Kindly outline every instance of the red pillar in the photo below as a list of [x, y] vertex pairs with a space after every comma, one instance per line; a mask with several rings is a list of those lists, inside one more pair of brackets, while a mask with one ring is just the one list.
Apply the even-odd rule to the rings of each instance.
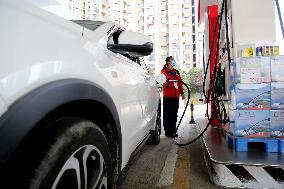
[[[212, 47], [212, 50], [210, 58], [210, 77], [212, 77], [212, 73], [214, 72], [214, 67], [218, 65], [218, 60], [216, 62], [216, 56], [217, 52], [219, 55], [219, 49], [217, 49], [217, 42], [218, 36], [219, 30], [218, 32], [219, 26], [219, 21], [216, 26], [216, 23], [218, 19], [218, 5], [211, 5], [213, 6], [208, 6], [208, 14], [209, 32], [209, 46], [210, 50]], [[212, 112], [218, 112], [216, 111], [212, 111], [212, 103], [211, 105], [211, 114], [212, 118], [211, 123], [212, 126], [217, 127], [219, 124], [219, 122], [217, 118], [217, 115]], [[213, 86], [214, 82], [214, 80], [212, 79], [210, 84], [210, 88]], [[215, 26], [216, 28], [217, 26], [216, 31], [214, 36], [214, 34]], [[217, 59], [218, 59], [218, 55], [217, 54]], [[212, 46], [212, 42], [213, 40], [213, 44]], [[208, 97], [211, 98], [211, 96]]]

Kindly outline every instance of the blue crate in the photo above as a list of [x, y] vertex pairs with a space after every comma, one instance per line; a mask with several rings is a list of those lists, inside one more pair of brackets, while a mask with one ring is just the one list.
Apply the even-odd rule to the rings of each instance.
[[278, 139], [279, 145], [279, 151], [280, 153], [284, 153], [284, 139]]
[[[233, 148], [237, 151], [248, 151], [248, 144], [251, 143], [264, 143], [265, 145], [265, 152], [278, 152], [278, 148], [281, 148], [279, 147], [278, 146], [278, 141], [277, 139], [267, 138], [250, 138], [240, 137], [236, 137], [227, 133], [226, 135], [226, 139], [229, 146], [233, 146]], [[283, 141], [282, 147], [284, 150], [284, 139]]]

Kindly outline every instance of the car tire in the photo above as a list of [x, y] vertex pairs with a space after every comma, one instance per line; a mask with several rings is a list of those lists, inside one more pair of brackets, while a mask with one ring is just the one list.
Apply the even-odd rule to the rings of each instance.
[[146, 144], [154, 145], [158, 145], [160, 142], [161, 126], [161, 108], [160, 104], [157, 112], [156, 124], [155, 129], [156, 130], [151, 130], [149, 139], [148, 139]]
[[28, 179], [27, 177], [27, 185], [29, 189], [62, 189], [66, 188], [71, 189], [95, 188], [104, 189], [109, 189], [113, 188], [113, 183], [112, 179], [113, 175], [110, 153], [105, 136], [98, 126], [92, 122], [79, 118], [69, 117], [65, 117], [53, 123], [45, 134], [51, 136], [47, 137], [43, 136], [43, 141], [38, 142], [43, 144], [44, 149], [35, 149], [34, 154], [37, 154], [34, 156], [30, 156], [29, 162], [37, 162], [35, 167], [31, 166], [25, 166], [26, 169], [34, 169], [32, 170], [27, 170], [28, 173], [32, 173]]

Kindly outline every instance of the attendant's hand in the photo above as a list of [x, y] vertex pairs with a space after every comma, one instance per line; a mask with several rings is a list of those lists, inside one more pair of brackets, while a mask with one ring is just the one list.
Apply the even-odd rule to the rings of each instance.
[[185, 94], [180, 95], [182, 96], [182, 100], [186, 99], [185, 98]]

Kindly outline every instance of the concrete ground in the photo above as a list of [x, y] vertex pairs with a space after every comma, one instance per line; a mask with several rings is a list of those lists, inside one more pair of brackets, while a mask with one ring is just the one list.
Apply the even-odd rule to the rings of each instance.
[[[189, 146], [181, 147], [177, 146], [172, 138], [165, 137], [163, 132], [162, 132], [160, 144], [156, 146], [146, 145], [129, 164], [126, 170], [122, 184], [120, 189], [168, 189], [172, 188], [177, 189], [200, 189], [204, 188], [209, 189], [214, 189], [221, 188], [211, 184], [209, 177], [202, 152], [201, 144], [199, 140]], [[189, 110], [182, 122], [182, 123], [178, 132], [179, 134], [178, 142], [184, 143], [190, 141], [198, 135], [196, 125], [189, 124]], [[205, 116], [205, 106], [196, 106], [195, 112], [196, 116]], [[181, 104], [179, 111], [179, 116], [181, 115], [184, 106]]]

